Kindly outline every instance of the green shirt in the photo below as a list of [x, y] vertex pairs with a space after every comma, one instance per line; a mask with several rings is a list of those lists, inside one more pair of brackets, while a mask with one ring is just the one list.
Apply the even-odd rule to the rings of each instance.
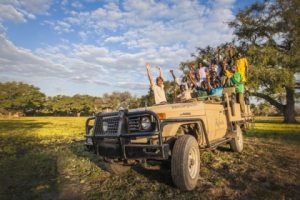
[[233, 76], [230, 79], [230, 81], [231, 85], [235, 86], [236, 89], [236, 93], [244, 93], [244, 84], [241, 82], [242, 78], [240, 73], [239, 72], [235, 72]]

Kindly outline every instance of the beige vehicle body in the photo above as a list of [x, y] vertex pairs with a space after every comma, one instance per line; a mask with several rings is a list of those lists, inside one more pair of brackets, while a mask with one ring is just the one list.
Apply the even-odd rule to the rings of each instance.
[[[242, 134], [241, 130], [251, 119], [251, 114], [249, 105], [245, 105], [247, 111], [242, 115], [240, 109], [240, 104], [235, 102], [234, 88], [225, 88], [222, 97], [210, 97], [203, 99], [191, 99], [190, 101], [170, 104], [157, 105], [131, 110], [121, 110], [118, 112], [100, 113], [95, 116], [88, 119], [86, 125], [86, 146], [90, 149], [107, 160], [111, 163], [119, 163], [128, 165], [134, 161], [161, 160], [169, 160], [172, 164], [172, 173], [177, 175], [172, 176], [173, 180], [178, 187], [184, 190], [190, 190], [194, 188], [200, 164], [197, 164], [198, 161], [199, 149], [204, 149], [215, 148], [220, 145], [228, 143], [234, 151], [241, 152], [243, 148]], [[183, 169], [177, 169], [178, 162], [185, 162], [191, 168]], [[184, 179], [189, 171], [190, 175], [190, 182]], [[196, 147], [189, 150], [193, 143]], [[89, 123], [94, 119], [94, 124]], [[182, 186], [182, 181], [187, 183]], [[180, 160], [174, 157], [183, 158]]]

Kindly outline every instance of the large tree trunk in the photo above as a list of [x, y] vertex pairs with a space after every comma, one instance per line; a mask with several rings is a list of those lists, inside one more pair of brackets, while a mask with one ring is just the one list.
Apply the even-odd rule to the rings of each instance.
[[284, 123], [297, 123], [296, 119], [295, 106], [294, 92], [294, 88], [288, 87], [286, 87], [286, 106], [285, 104], [283, 112], [284, 116]]
[[284, 117], [284, 123], [297, 123], [296, 119], [295, 106], [294, 88], [290, 87], [285, 87], [286, 91], [286, 105], [284, 105], [280, 103], [271, 97], [267, 95], [262, 93], [256, 92], [251, 93], [252, 95], [257, 97], [262, 98], [268, 102], [272, 105], [276, 107], [277, 109], [281, 111]]

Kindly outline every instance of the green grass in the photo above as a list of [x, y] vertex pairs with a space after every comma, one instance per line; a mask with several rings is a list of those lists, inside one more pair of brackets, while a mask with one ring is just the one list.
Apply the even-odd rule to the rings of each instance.
[[300, 131], [299, 124], [291, 124], [271, 123], [256, 123], [254, 129], [250, 130], [247, 132], [246, 136], [250, 137], [266, 139], [270, 139], [283, 141], [287, 143], [294, 143], [300, 145]]
[[203, 152], [201, 156], [201, 178], [196, 189], [191, 192], [182, 192], [175, 188], [170, 177], [170, 170], [166, 168], [158, 169], [147, 169], [139, 165], [135, 166], [129, 173], [123, 176], [113, 175], [104, 170], [104, 163], [95, 155], [86, 151], [83, 146], [84, 124], [86, 118], [58, 117], [39, 117], [33, 118], [25, 117], [20, 119], [10, 120], [0, 120], [0, 199], [111, 199], [239, 199], [298, 199], [300, 195], [300, 124], [287, 125], [280, 123], [281, 119], [268, 118], [260, 119], [255, 125], [255, 129], [248, 131], [245, 135], [245, 149], [242, 154], [230, 152], [227, 145], [216, 150]]

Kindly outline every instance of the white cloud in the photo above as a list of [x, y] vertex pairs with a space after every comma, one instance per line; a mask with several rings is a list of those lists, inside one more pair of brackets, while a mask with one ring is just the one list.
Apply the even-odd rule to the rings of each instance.
[[6, 39], [4, 35], [0, 35], [0, 67], [1, 71], [10, 74], [14, 74], [18, 76], [26, 76], [53, 75], [62, 74], [60, 75], [66, 74], [66, 71], [61, 68], [58, 64], [54, 64], [51, 60], [39, 57], [29, 50], [27, 49], [16, 47], [13, 43]]
[[0, 3], [0, 23], [2, 23], [5, 21], [22, 22], [26, 22], [28, 18], [29, 19], [36, 19], [36, 14], [47, 14], [47, 10], [49, 9], [51, 4], [51, 0], [38, 0], [40, 1], [32, 0], [1, 0]]
[[124, 37], [122, 36], [110, 36], [112, 37], [107, 37], [104, 42], [111, 43], [115, 43], [120, 42], [124, 40]]
[[[195, 47], [210, 45], [214, 46], [232, 39], [232, 31], [226, 24], [233, 16], [232, 8], [233, 0], [217, 0], [208, 5], [201, 4], [197, 1], [183, 1], [179, 0], [169, 1], [154, 1], [150, 0], [140, 1], [126, 0], [119, 5], [115, 2], [111, 1], [104, 2], [104, 6], [88, 11], [67, 10], [65, 17], [54, 20], [49, 20], [44, 22], [59, 33], [73, 33], [81, 38], [80, 43], [68, 41], [35, 50], [24, 49], [16, 46], [4, 36], [0, 37], [0, 69], [7, 74], [21, 77], [25, 74], [31, 77], [50, 78], [79, 83], [88, 85], [93, 84], [111, 89], [120, 88], [140, 94], [146, 93], [148, 82], [145, 70], [145, 63], [149, 62], [154, 66], [158, 65], [162, 66], [167, 78], [171, 78], [168, 74], [169, 69], [178, 67], [179, 63], [190, 58], [190, 54], [195, 52]], [[40, 13], [34, 9], [36, 5], [33, 0], [20, 2], [16, 0], [9, 4], [24, 17], [17, 20], [33, 18]], [[47, 1], [49, 5], [42, 8], [46, 12], [51, 4]], [[63, 5], [70, 5], [71, 1], [64, 1]], [[94, 39], [98, 42], [85, 44]], [[153, 74], [157, 75], [157, 70], [153, 69]], [[25, 8], [24, 2], [31, 5]], [[2, 15], [0, 11], [0, 20]]]
[[51, 5], [52, 0], [19, 0], [18, 3], [19, 4], [27, 11], [34, 14], [46, 14]]
[[88, 37], [88, 34], [85, 32], [81, 31], [77, 34], [79, 35], [81, 39], [85, 41]]
[[6, 5], [0, 4], [0, 22], [3, 21], [8, 20], [16, 22], [24, 22], [26, 21], [24, 15], [13, 7], [12, 5]]
[[[134, 53], [127, 53], [119, 51], [110, 51], [104, 47], [99, 47], [92, 45], [79, 45], [65, 44], [38, 49], [34, 52], [23, 48], [17, 47], [3, 36], [0, 36], [0, 70], [5, 74], [16, 78], [23, 81], [26, 76], [30, 82], [32, 78], [37, 77], [40, 79], [54, 79], [81, 83], [82, 84], [96, 84], [103, 87], [104, 85], [113, 88], [121, 88], [132, 91], [139, 94], [147, 89], [148, 82], [146, 77], [144, 64], [149, 61], [154, 65], [164, 65], [165, 72], [169, 67], [171, 67], [181, 60], [182, 54], [186, 53], [175, 46], [171, 48], [162, 48], [157, 51], [153, 49], [144, 52]], [[135, 87], [139, 92], [133, 91]], [[154, 69], [154, 74], [158, 73]], [[68, 53], [64, 53], [66, 49]]]
[[77, 9], [79, 9], [83, 8], [83, 6], [80, 2], [76, 1], [74, 2], [72, 2], [71, 6]]

